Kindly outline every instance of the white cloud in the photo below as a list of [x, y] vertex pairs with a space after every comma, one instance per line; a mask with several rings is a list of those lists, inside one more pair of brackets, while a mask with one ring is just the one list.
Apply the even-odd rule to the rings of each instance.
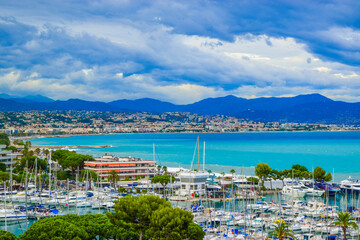
[[[74, 20], [70, 22], [63, 21], [64, 29], [57, 26], [46, 25], [28, 37], [18, 36], [23, 42], [9, 51], [1, 57], [0, 61], [19, 67], [5, 68], [0, 72], [0, 90], [10, 90], [14, 92], [37, 93], [58, 99], [79, 98], [94, 100], [112, 100], [122, 98], [133, 98], [150, 97], [177, 103], [190, 103], [208, 97], [215, 97], [233, 94], [243, 97], [276, 96], [286, 96], [318, 92], [329, 94], [339, 99], [342, 91], [347, 99], [360, 99], [360, 83], [359, 68], [336, 62], [325, 61], [309, 51], [306, 44], [289, 37], [273, 37], [263, 34], [259, 35], [245, 34], [236, 36], [232, 42], [216, 38], [175, 33], [171, 27], [160, 24], [141, 26], [137, 23], [120, 20], [111, 23], [98, 21], [83, 22]], [[15, 33], [17, 25], [15, 21], [14, 26]]]

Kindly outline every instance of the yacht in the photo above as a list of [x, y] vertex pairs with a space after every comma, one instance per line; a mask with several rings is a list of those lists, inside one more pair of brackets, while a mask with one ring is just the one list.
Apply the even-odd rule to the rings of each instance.
[[295, 197], [304, 197], [306, 195], [306, 191], [299, 185], [287, 185], [285, 186], [284, 186], [281, 192], [284, 195]]
[[15, 211], [12, 209], [0, 209], [0, 222], [11, 221], [23, 221], [27, 220], [27, 217], [25, 213]]
[[349, 176], [349, 178], [340, 182], [340, 188], [344, 193], [353, 194], [359, 194], [360, 192], [360, 184], [358, 180], [356, 181]]
[[311, 196], [320, 197], [324, 195], [325, 192], [326, 191], [315, 186], [312, 187], [304, 185], [300, 185], [302, 189], [306, 192], [306, 196]]

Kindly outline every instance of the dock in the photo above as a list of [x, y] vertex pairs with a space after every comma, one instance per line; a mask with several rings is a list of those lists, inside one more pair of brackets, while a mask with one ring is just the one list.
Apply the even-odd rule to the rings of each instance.
[[69, 148], [73, 149], [74, 148], [105, 148], [112, 147], [109, 145], [32, 145], [32, 148], [47, 148], [56, 149]]

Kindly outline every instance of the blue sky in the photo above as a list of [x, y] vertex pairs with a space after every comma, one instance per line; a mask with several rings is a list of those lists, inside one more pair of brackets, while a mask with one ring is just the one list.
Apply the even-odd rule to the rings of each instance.
[[168, 1], [164, 0], [144, 1], [119, 0], [63, 1], [12, 1], [2, 0], [0, 4], [0, 92], [16, 95], [28, 95], [39, 94], [56, 99], [79, 98], [89, 100], [109, 101], [119, 99], [134, 99], [148, 97], [176, 103], [190, 103], [208, 97], [217, 97], [231, 94], [247, 98], [275, 96], [292, 96], [300, 94], [319, 93], [334, 99], [353, 102], [360, 101], [360, 1], [210, 1]]

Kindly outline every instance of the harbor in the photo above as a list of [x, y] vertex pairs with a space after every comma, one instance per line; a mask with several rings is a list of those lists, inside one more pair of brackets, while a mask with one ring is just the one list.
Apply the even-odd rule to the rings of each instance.
[[[104, 155], [89, 162], [85, 162], [85, 168], [81, 171], [76, 171], [76, 179], [58, 180], [56, 176], [59, 169], [50, 157], [48, 171], [43, 178], [35, 161], [33, 168], [26, 168], [25, 178], [18, 184], [11, 184], [11, 180], [0, 189], [1, 199], [0, 222], [1, 229], [11, 231], [17, 235], [21, 234], [35, 222], [39, 219], [69, 214], [81, 215], [113, 212], [115, 200], [128, 196], [156, 195], [170, 202], [173, 207], [190, 211], [194, 216], [193, 221], [205, 231], [205, 239], [266, 239], [269, 233], [274, 229], [277, 222], [285, 222], [289, 225], [289, 229], [294, 232], [297, 239], [325, 239], [329, 237], [338, 238], [344, 238], [341, 228], [333, 224], [339, 212], [350, 212], [355, 221], [360, 221], [360, 202], [358, 181], [351, 178], [346, 179], [338, 183], [330, 183], [294, 178], [287, 178], [280, 180], [255, 181], [256, 177], [234, 172], [226, 173], [217, 173], [206, 170], [205, 151], [201, 156], [198, 143], [191, 163], [192, 169], [160, 167], [155, 161], [129, 157], [118, 157], [111, 155]], [[360, 234], [359, 230], [350, 228], [346, 233], [347, 238], [358, 239]], [[171, 176], [170, 180], [165, 183], [158, 183], [154, 180], [162, 176]], [[91, 182], [91, 171], [97, 171], [97, 179]], [[113, 179], [109, 170], [117, 172], [117, 178]]]

